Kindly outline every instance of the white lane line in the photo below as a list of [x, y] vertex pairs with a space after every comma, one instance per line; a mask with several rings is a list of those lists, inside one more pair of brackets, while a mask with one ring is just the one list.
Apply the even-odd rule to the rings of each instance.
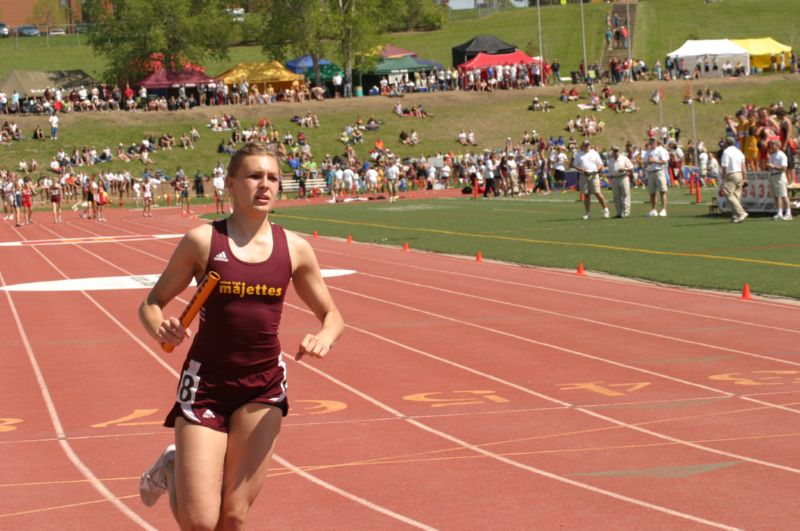
[[[511, 281], [491, 276], [474, 275], [467, 273], [456, 272], [444, 269], [436, 269], [404, 263], [403, 268], [455, 276], [487, 282], [526, 288], [596, 300], [684, 315], [705, 321], [717, 321], [730, 323], [738, 325], [749, 326], [796, 334], [800, 334], [800, 329], [792, 329], [711, 315], [692, 312], [637, 302], [596, 295], [590, 293], [547, 287], [523, 282]], [[685, 295], [688, 293], [706, 295], [706, 293], [693, 291], [687, 288], [683, 291], [675, 288], [668, 288], [633, 279], [628, 281], [620, 280], [610, 280], [604, 277], [595, 277], [591, 280], [618, 283], [629, 287], [634, 282], [646, 289], [664, 289]], [[396, 266], [397, 262], [388, 262], [374, 258], [358, 258], [381, 264]], [[329, 250], [321, 249], [321, 251], [353, 260], [352, 255]], [[795, 309], [800, 308], [789, 304], [784, 304], [780, 308]], [[716, 298], [723, 298], [731, 302], [731, 298], [720, 295], [712, 295]], [[554, 272], [563, 275], [568, 275], [561, 272]], [[750, 303], [757, 301], [746, 301]], [[510, 268], [514, 264], [509, 264]], [[537, 272], [542, 270], [537, 268]]]
[[39, 246], [69, 245], [80, 244], [118, 243], [120, 241], [125, 241], [129, 242], [153, 240], [173, 239], [182, 237], [182, 234], [155, 234], [151, 235], [123, 236], [99, 236], [87, 238], [64, 237], [59, 239], [39, 240], [23, 240], [8, 242], [0, 242], [0, 247]]
[[[123, 290], [136, 289], [148, 289], [153, 287], [161, 274], [145, 274], [143, 275], [134, 275], [99, 277], [74, 278], [50, 281], [43, 281], [9, 285], [0, 287], [0, 291], [25, 292], [55, 292], [88, 291]], [[355, 270], [329, 269], [321, 269], [323, 278], [329, 278], [356, 274]], [[189, 286], [195, 286], [197, 282], [193, 279]]]
[[[699, 517], [604, 489], [549, 472], [514, 460], [502, 455], [487, 450], [427, 425], [409, 417], [367, 394], [307, 363], [300, 363], [307, 369], [366, 401], [415, 427], [476, 453], [519, 469], [591, 492], [686, 520], [721, 529], [736, 530], [737, 528], [721, 523]], [[285, 358], [292, 359], [289, 354]]]
[[[307, 472], [303, 472], [302, 477], [308, 479], [315, 478], [314, 483], [335, 493], [343, 496], [370, 509], [418, 528], [430, 530], [435, 529], [424, 524], [353, 494], [320, 479]], [[117, 319], [105, 308], [86, 292], [80, 292], [128, 336], [173, 376], [178, 381], [179, 375], [161, 356], [146, 345], [127, 327]], [[33, 249], [55, 270], [64, 277], [67, 278], [66, 274], [59, 268], [40, 251], [35, 248]], [[100, 260], [108, 263], [120, 271], [130, 273], [122, 268], [83, 248], [78, 247]], [[299, 469], [286, 460], [274, 453], [273, 458], [288, 468]], [[59, 441], [67, 442], [59, 423]], [[98, 478], [92, 475], [99, 487], [110, 493]], [[118, 503], [133, 515], [139, 516], [117, 499]], [[142, 520], [148, 530], [155, 529]], [[51, 400], [49, 404], [55, 414], [55, 407]], [[6, 295], [10, 301], [11, 296], [7, 291]], [[90, 470], [84, 466], [87, 473], [91, 474]], [[178, 299], [185, 304], [189, 302]], [[0, 273], [0, 283], [2, 283], [2, 277]], [[166, 263], [166, 259], [161, 259]]]
[[[400, 514], [337, 487], [314, 476], [294, 465], [277, 455], [273, 454], [275, 461], [296, 474], [315, 484], [380, 513], [400, 521], [416, 528], [431, 531], [437, 529]], [[291, 357], [288, 353], [285, 357]]]
[[[630, 278], [615, 276], [609, 273], [601, 273], [591, 278], [595, 281], [626, 286], [630, 286], [634, 283], [651, 288], [655, 290], [672, 292], [683, 296], [690, 295], [699, 297], [719, 299], [729, 302], [737, 296], [732, 292], [727, 294], [723, 292], [660, 284], [655, 281], [637, 278]], [[500, 270], [522, 267], [533, 269], [538, 272], [566, 278], [574, 279], [576, 273], [560, 268], [531, 265], [522, 265], [489, 259], [484, 261], [482, 267]], [[748, 304], [769, 306], [789, 310], [800, 310], [800, 305], [794, 299], [775, 300], [755, 298], [747, 302]], [[430, 252], [430, 254], [448, 259], [459, 260], [463, 262], [474, 260], [471, 256]], [[380, 244], [365, 242], [354, 242], [360, 246], [366, 246], [384, 249], [397, 249], [397, 247], [392, 247]], [[352, 258], [352, 254], [341, 253], [334, 251], [327, 251], [344, 256], [348, 256]], [[341, 241], [331, 238], [323, 238], [329, 241], [339, 242]], [[365, 258], [359, 255], [359, 259]]]
[[437, 291], [448, 294], [477, 300], [545, 314], [564, 319], [570, 319], [590, 324], [658, 338], [679, 343], [737, 354], [800, 367], [800, 362], [791, 361], [746, 351], [704, 343], [644, 330], [591, 319], [531, 306], [484, 297], [461, 291], [455, 291], [425, 284], [367, 273], [361, 273], [361, 275], [371, 277], [389, 282], [394, 282], [431, 291]]
[[[800, 469], [728, 452], [687, 441], [621, 421], [543, 394], [523, 386], [473, 368], [451, 361], [361, 328], [350, 325], [344, 325], [347, 327], [385, 342], [488, 379], [544, 400], [563, 406], [567, 406], [591, 416], [605, 420], [610, 423], [668, 441], [703, 451], [734, 458], [763, 466], [777, 469], [800, 475]], [[628, 368], [658, 377], [674, 381], [730, 397], [736, 396], [731, 393], [637, 368], [628, 366], [569, 349], [546, 344], [524, 337], [492, 329], [488, 332], [507, 336], [518, 340], [552, 348], [572, 354]], [[329, 287], [329, 289], [341, 291], [412, 311], [486, 331], [485, 327], [460, 319], [456, 319], [423, 310], [417, 309], [335, 287]], [[776, 409], [788, 409], [776, 405], [749, 400]], [[300, 311], [311, 312], [289, 303], [284, 304]], [[737, 397], [747, 401], [747, 397]], [[789, 409], [790, 412], [796, 413], [800, 412]]]
[[[102, 481], [93, 474], [91, 470], [78, 456], [72, 448], [65, 434], [57, 411], [40, 366], [28, 338], [12, 297], [10, 293], [6, 292], [6, 297], [19, 334], [33, 371], [60, 447], [72, 464], [105, 499], [131, 520], [144, 529], [155, 531], [156, 529], [125, 504], [104, 485]], [[0, 272], [0, 285], [5, 285], [5, 279]]]

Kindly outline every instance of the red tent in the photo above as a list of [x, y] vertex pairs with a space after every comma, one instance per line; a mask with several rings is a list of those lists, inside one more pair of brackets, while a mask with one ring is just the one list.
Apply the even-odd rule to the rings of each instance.
[[415, 57], [417, 56], [416, 52], [405, 49], [389, 44], [384, 47], [382, 51], [382, 58], [398, 58], [408, 56]]
[[169, 71], [165, 69], [157, 70], [141, 81], [139, 85], [149, 89], [179, 88], [182, 84], [187, 87], [194, 87], [201, 84], [207, 84], [217, 81], [203, 73], [191, 68], [186, 68], [181, 71]]
[[482, 69], [491, 66], [521, 64], [529, 64], [542, 62], [537, 58], [533, 58], [529, 56], [521, 50], [514, 51], [516, 52], [504, 54], [490, 54], [480, 53], [468, 61], [458, 66], [461, 69]]

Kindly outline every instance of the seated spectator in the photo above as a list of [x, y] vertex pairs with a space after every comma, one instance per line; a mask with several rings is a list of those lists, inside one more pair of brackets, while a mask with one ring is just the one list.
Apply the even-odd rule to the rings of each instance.
[[379, 129], [379, 124], [377, 120], [376, 120], [374, 116], [370, 116], [364, 128], [368, 131], [375, 131]]
[[184, 132], [181, 137], [181, 142], [183, 149], [194, 149], [194, 145], [191, 138], [190, 137], [186, 132]]

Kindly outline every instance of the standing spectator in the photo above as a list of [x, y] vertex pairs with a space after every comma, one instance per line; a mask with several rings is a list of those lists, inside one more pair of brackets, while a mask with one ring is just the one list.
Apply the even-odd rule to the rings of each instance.
[[334, 94], [336, 98], [341, 97], [342, 95], [342, 89], [343, 79], [341, 74], [338, 72], [332, 77], [332, 82], [334, 89]]
[[214, 190], [215, 206], [215, 214], [224, 215], [225, 190], [224, 169], [221, 168], [221, 164], [218, 164], [213, 171], [213, 178], [212, 182]]
[[389, 203], [397, 202], [398, 182], [400, 178], [400, 168], [396, 160], [390, 159], [388, 167], [385, 172], [385, 179], [389, 196]]
[[621, 153], [619, 147], [613, 145], [612, 150], [611, 160], [609, 164], [609, 176], [610, 174], [616, 214], [616, 218], [626, 218], [630, 216], [631, 203], [630, 198], [630, 180], [634, 167], [631, 161], [626, 155]]
[[581, 149], [574, 158], [574, 166], [580, 172], [579, 185], [580, 191], [583, 197], [584, 208], [585, 212], [582, 218], [587, 221], [590, 217], [591, 195], [595, 195], [603, 210], [603, 218], [609, 218], [610, 214], [604, 197], [602, 193], [599, 174], [604, 168], [602, 159], [598, 153], [591, 145], [590, 140], [584, 140]]
[[720, 163], [722, 174], [722, 185], [721, 194], [726, 197], [731, 206], [733, 211], [731, 221], [733, 223], [742, 223], [749, 215], [743, 208], [741, 204], [741, 195], [743, 187], [746, 186], [745, 156], [736, 146], [736, 139], [733, 137], [727, 137], [725, 143], [726, 147], [722, 155]]
[[769, 155], [767, 164], [767, 168], [769, 172], [769, 181], [777, 212], [774, 218], [777, 221], [792, 221], [791, 207], [788, 195], [786, 170], [788, 166], [788, 160], [786, 155], [780, 148], [779, 142], [773, 140], [768, 143]]
[[555, 84], [561, 85], [562, 84], [559, 72], [560, 68], [560, 63], [556, 60], [554, 60], [551, 64], [552, 75], [554, 80]]
[[51, 140], [57, 140], [58, 134], [59, 123], [59, 119], [57, 111], [53, 111], [53, 114], [48, 118], [51, 128]]
[[[667, 217], [667, 191], [666, 166], [669, 161], [669, 154], [665, 148], [661, 145], [658, 139], [651, 137], [648, 141], [648, 147], [643, 156], [643, 163], [646, 169], [646, 175], [647, 187], [650, 197], [650, 203], [651, 209], [646, 216], [651, 217]], [[661, 206], [661, 210], [656, 210], [656, 194], [658, 194]]]

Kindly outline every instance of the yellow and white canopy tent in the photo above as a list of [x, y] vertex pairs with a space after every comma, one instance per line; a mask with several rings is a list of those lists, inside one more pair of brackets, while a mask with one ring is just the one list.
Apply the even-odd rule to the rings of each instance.
[[296, 88], [304, 83], [304, 75], [293, 73], [278, 61], [257, 63], [241, 63], [215, 77], [227, 85], [236, 85], [246, 80], [252, 88], [255, 84], [263, 93], [268, 86], [272, 86], [275, 92], [281, 91], [292, 87]]
[[783, 44], [769, 37], [764, 38], [748, 39], [732, 39], [732, 42], [740, 46], [746, 50], [750, 57], [750, 66], [756, 68], [769, 69], [771, 66], [771, 56], [777, 56], [778, 66], [781, 62], [779, 56], [784, 55], [784, 63], [787, 67], [790, 63], [791, 47]]

